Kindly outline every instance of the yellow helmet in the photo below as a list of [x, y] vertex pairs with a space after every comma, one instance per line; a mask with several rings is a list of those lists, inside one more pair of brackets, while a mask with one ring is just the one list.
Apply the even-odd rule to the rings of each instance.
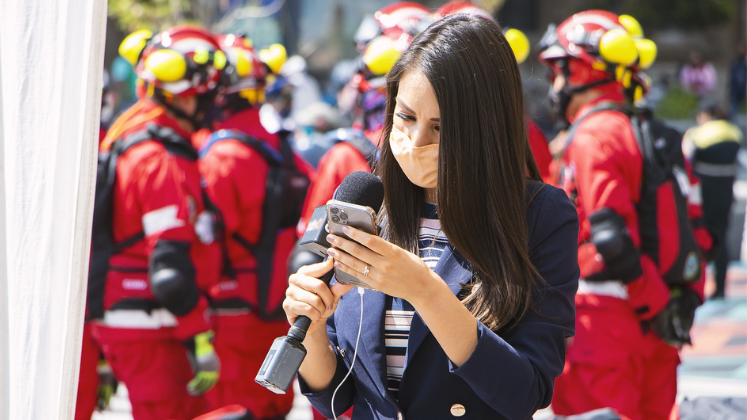
[[143, 29], [134, 32], [128, 35], [121, 43], [118, 51], [120, 55], [134, 67], [137, 63], [143, 50], [147, 44], [153, 37], [153, 33], [149, 30]]
[[505, 31], [505, 36], [510, 45], [516, 59], [519, 64], [525, 61], [529, 54], [530, 50], [530, 44], [528, 39], [525, 34], [521, 31], [517, 29], [512, 28]]
[[[192, 25], [180, 25], [155, 35], [138, 54], [139, 58], [136, 62], [135, 71], [139, 78], [148, 84], [148, 93], [152, 94], [156, 88], [169, 95], [189, 96], [205, 94], [216, 89], [222, 72], [226, 65], [226, 58], [213, 34], [200, 27]], [[144, 39], [144, 31], [141, 35], [128, 37], [119, 49], [128, 55], [128, 60], [135, 56], [134, 52]]]
[[403, 51], [398, 47], [396, 41], [387, 36], [383, 35], [372, 40], [366, 49], [363, 54], [362, 60], [371, 73], [377, 76], [385, 75], [391, 68], [397, 60], [401, 56]]

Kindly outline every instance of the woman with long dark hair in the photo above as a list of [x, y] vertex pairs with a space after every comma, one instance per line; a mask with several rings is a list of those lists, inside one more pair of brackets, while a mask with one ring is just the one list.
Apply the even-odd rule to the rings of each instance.
[[526, 137], [520, 74], [513, 53], [497, 24], [479, 16], [453, 15], [436, 22], [416, 37], [388, 74], [387, 112], [378, 171], [385, 188], [385, 200], [379, 215], [381, 238], [350, 228], [345, 233], [352, 240], [330, 235], [334, 266], [375, 288], [360, 298], [345, 285], [337, 283], [330, 287], [317, 279], [332, 268], [332, 261], [304, 267], [291, 277], [284, 308], [291, 323], [299, 315], [309, 316], [313, 322], [304, 341], [308, 354], [299, 371], [300, 386], [317, 410], [331, 418], [354, 406], [353, 419], [432, 419], [458, 417], [478, 419], [527, 419], [551, 401], [554, 380], [563, 370], [566, 339], [574, 334], [574, 296], [578, 281], [577, 248], [578, 218], [564, 191], [542, 184]]

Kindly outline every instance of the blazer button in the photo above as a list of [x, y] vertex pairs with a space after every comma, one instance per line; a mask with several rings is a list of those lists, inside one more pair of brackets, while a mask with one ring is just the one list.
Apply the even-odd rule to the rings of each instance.
[[455, 417], [461, 417], [465, 415], [466, 413], [466, 408], [461, 404], [453, 404], [450, 409], [450, 413]]

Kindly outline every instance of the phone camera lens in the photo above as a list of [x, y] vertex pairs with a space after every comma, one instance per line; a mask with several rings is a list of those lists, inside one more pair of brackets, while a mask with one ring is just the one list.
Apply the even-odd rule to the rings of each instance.
[[337, 223], [341, 222], [340, 221], [340, 217], [339, 217], [335, 215], [334, 214], [331, 218], [332, 222]]
[[330, 209], [330, 213], [334, 215], [337, 215], [339, 213], [339, 209], [334, 207]]
[[348, 216], [345, 212], [341, 212], [339, 216], [342, 221], [346, 221], [348, 220]]

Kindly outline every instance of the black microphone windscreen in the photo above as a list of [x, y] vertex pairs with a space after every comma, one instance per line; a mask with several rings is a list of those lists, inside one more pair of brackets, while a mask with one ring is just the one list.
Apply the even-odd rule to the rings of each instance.
[[350, 174], [344, 178], [334, 195], [334, 199], [340, 201], [363, 206], [367, 206], [378, 212], [384, 200], [384, 189], [383, 184], [379, 177], [367, 172], [362, 171], [358, 171]]

